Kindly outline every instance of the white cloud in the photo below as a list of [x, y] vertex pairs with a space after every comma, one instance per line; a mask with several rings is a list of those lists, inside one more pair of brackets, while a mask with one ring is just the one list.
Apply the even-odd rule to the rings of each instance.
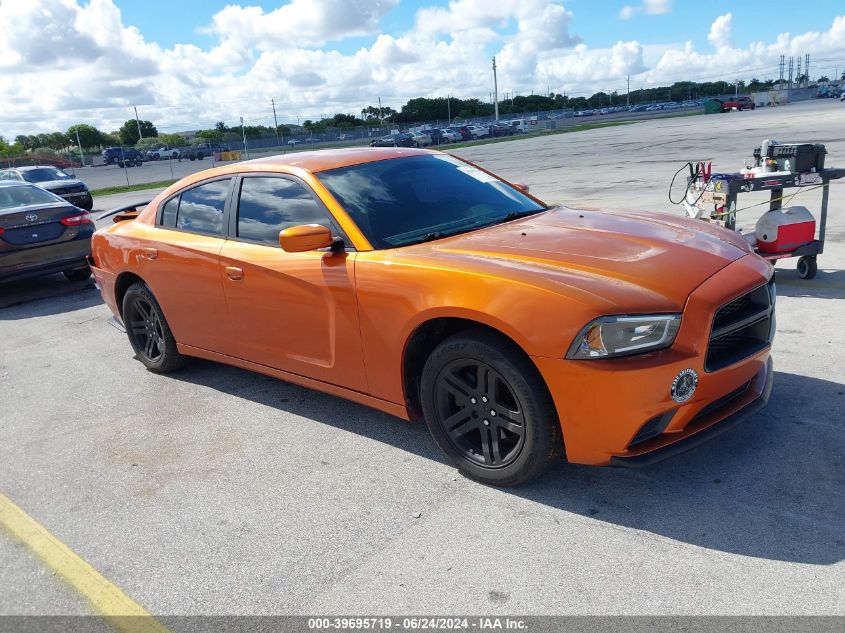
[[672, 11], [673, 0], [643, 0], [643, 8], [647, 14], [656, 15], [667, 14]]
[[[0, 115], [0, 134], [10, 135], [62, 129], [82, 120], [112, 131], [133, 115], [132, 105], [166, 132], [212, 126], [216, 120], [272, 124], [271, 97], [282, 122], [340, 112], [357, 112], [378, 100], [397, 109], [411, 97], [451, 95], [486, 99], [492, 90], [491, 55], [496, 54], [500, 94], [554, 91], [585, 95], [600, 90], [624, 90], [628, 74], [633, 86], [663, 85], [682, 79], [728, 79], [773, 73], [781, 54], [834, 58], [845, 56], [845, 14], [824, 30], [782, 35], [737, 49], [733, 44], [731, 14], [716, 18], [710, 29], [710, 49], [698, 51], [692, 43], [642, 43], [635, 40], [620, 41], [607, 48], [592, 48], [572, 32], [572, 13], [558, 0], [452, 0], [447, 6], [422, 6], [406, 33], [380, 33], [380, 20], [397, 0], [294, 0], [272, 11], [230, 4], [209, 20], [213, 43], [204, 48], [188, 43], [163, 48], [135, 28], [126, 26], [112, 0], [33, 0], [0, 3], [0, 94], [5, 95]], [[334, 42], [368, 34], [372, 43], [354, 50], [337, 51]], [[636, 3], [637, 12], [666, 10], [671, 2]]]
[[630, 5], [626, 5], [620, 10], [619, 14], [619, 18], [623, 20], [628, 20], [632, 18], [636, 12], [636, 8]]
[[730, 48], [732, 29], [732, 14], [728, 13], [718, 17], [711, 25], [708, 35], [709, 42], [717, 49]]
[[622, 20], [629, 20], [637, 13], [644, 13], [648, 15], [661, 15], [671, 13], [673, 6], [673, 0], [644, 0], [639, 6], [627, 5], [620, 10], [618, 17]]

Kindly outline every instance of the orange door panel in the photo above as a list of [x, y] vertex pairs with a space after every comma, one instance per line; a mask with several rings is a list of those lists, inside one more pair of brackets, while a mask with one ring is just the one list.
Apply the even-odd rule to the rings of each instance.
[[235, 355], [246, 360], [361, 391], [366, 391], [353, 272], [356, 253], [332, 253], [320, 251], [289, 253], [275, 247], [231, 240], [221, 250], [221, 263], [224, 291], [238, 347]]
[[178, 343], [216, 351], [226, 354], [232, 353], [232, 329], [227, 313], [221, 278], [219, 253], [225, 241], [221, 238], [161, 228], [153, 228], [146, 231], [153, 240], [146, 241], [134, 254], [138, 273], [152, 290], [160, 305]]

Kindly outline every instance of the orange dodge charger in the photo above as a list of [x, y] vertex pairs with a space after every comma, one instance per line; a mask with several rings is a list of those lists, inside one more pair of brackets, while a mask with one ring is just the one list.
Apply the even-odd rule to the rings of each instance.
[[768, 399], [773, 375], [769, 351], [775, 327], [773, 270], [738, 234], [698, 221], [645, 213], [600, 212], [547, 206], [519, 186], [461, 159], [437, 151], [387, 148], [319, 151], [258, 159], [196, 173], [168, 188], [139, 212], [116, 214], [114, 223], [93, 235], [91, 264], [102, 295], [140, 360], [149, 370], [168, 373], [193, 356], [238, 366], [353, 400], [405, 419], [424, 418], [438, 444], [464, 475], [489, 484], [514, 486], [536, 476], [555, 460], [597, 465], [644, 465], [695, 446], [764, 407]]

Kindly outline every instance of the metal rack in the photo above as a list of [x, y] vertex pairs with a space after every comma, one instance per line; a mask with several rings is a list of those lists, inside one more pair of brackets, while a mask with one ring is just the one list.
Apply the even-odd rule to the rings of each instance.
[[793, 188], [822, 188], [822, 196], [818, 226], [818, 238], [789, 252], [781, 253], [765, 253], [755, 249], [761, 256], [770, 261], [792, 257], [798, 257], [797, 271], [802, 279], [810, 279], [815, 276], [817, 268], [816, 257], [823, 252], [827, 219], [830, 181], [845, 178], [845, 168], [828, 168], [817, 172], [805, 173], [776, 172], [751, 175], [739, 173], [715, 173], [705, 176], [701, 174], [696, 175], [688, 182], [687, 197], [695, 199], [695, 206], [703, 210], [707, 207], [713, 210], [708, 217], [723, 220], [727, 229], [736, 230], [737, 201], [740, 194], [762, 191], [770, 191], [769, 212], [781, 209], [785, 190]]

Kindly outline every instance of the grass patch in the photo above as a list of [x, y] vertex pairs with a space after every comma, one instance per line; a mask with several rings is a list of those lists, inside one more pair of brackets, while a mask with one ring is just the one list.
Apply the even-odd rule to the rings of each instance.
[[159, 188], [165, 188], [178, 181], [179, 179], [168, 180], [146, 183], [142, 183], [131, 185], [109, 187], [91, 190], [92, 196], [100, 196], [131, 192]]

